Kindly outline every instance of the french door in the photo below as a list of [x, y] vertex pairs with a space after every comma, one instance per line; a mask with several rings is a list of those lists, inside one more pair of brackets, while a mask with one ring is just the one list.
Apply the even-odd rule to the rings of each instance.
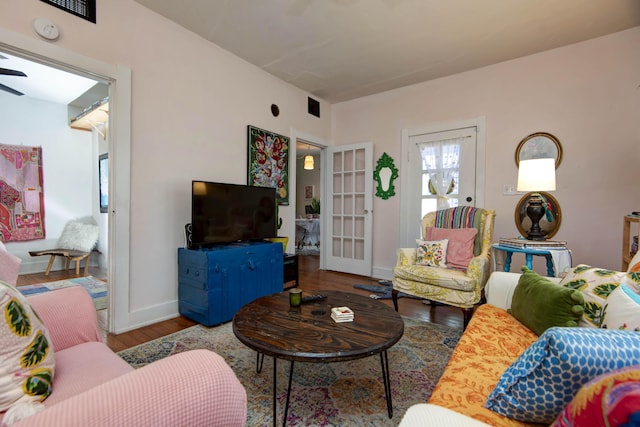
[[[484, 202], [484, 118], [457, 123], [403, 131], [402, 145], [401, 192], [401, 206], [400, 243], [401, 247], [414, 247], [416, 238], [421, 238], [420, 226], [422, 217], [427, 213], [443, 207], [442, 202], [450, 207], [467, 205], [482, 207]], [[446, 168], [446, 161], [433, 161], [424, 157], [429, 153], [437, 158], [438, 150], [431, 149], [439, 144], [443, 147], [455, 144], [460, 146], [455, 155], [460, 157], [455, 163], [455, 171], [447, 171], [449, 179], [444, 191], [434, 187], [432, 179]], [[442, 147], [440, 154], [445, 157], [447, 153]]]
[[373, 151], [373, 143], [360, 143], [349, 145], [328, 147], [327, 151], [326, 200], [327, 207], [324, 211], [325, 225], [322, 241], [329, 242], [325, 246], [326, 269], [361, 275], [370, 276], [372, 271], [372, 207], [373, 169], [372, 165]]

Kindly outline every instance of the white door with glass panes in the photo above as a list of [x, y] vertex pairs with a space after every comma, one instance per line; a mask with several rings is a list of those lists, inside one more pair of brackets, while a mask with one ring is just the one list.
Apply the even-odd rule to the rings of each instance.
[[327, 193], [327, 208], [324, 212], [326, 227], [321, 241], [328, 242], [325, 246], [326, 269], [361, 275], [370, 276], [372, 271], [372, 233], [373, 143], [360, 143], [348, 145], [328, 147], [326, 183]]
[[403, 131], [403, 157], [404, 173], [401, 177], [403, 185], [401, 191], [401, 211], [404, 219], [401, 223], [401, 247], [414, 247], [416, 238], [422, 238], [420, 227], [422, 217], [427, 213], [446, 208], [466, 205], [479, 206], [478, 201], [483, 198], [481, 194], [484, 174], [484, 150], [479, 148], [479, 126], [469, 126], [443, 130]]

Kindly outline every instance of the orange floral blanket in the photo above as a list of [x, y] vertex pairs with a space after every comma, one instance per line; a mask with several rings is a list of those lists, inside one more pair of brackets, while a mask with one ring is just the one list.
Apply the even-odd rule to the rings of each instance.
[[539, 337], [504, 310], [485, 303], [477, 309], [454, 351], [443, 375], [440, 379], [430, 398], [429, 403], [440, 405], [494, 426], [520, 426], [533, 425], [510, 419], [484, 408], [484, 404], [505, 370]]

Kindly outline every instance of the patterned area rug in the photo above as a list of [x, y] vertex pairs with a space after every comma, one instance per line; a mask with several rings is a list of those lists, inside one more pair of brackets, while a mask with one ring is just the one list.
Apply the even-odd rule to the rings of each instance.
[[[340, 363], [295, 363], [287, 426], [396, 426], [410, 405], [427, 401], [463, 331], [440, 325], [423, 322], [403, 317], [405, 329], [403, 338], [388, 351], [394, 416], [388, 419], [379, 355]], [[261, 374], [256, 373], [256, 353], [245, 346], [236, 339], [232, 331], [232, 323], [210, 328], [198, 325], [118, 353], [129, 364], [137, 368], [170, 355], [193, 349], [207, 348], [223, 356], [247, 391], [248, 411], [247, 426], [272, 426], [272, 393], [273, 361], [266, 356]], [[278, 413], [280, 417], [284, 414], [289, 361], [278, 360]]]
[[107, 283], [92, 276], [87, 276], [64, 280], [21, 286], [16, 288], [25, 296], [47, 292], [58, 289], [73, 286], [82, 286], [88, 291], [97, 310], [107, 309], [108, 303], [108, 294]]

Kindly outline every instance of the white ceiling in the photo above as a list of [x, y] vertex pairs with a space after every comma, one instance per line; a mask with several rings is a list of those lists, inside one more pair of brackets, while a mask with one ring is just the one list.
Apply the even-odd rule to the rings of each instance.
[[[457, 73], [604, 35], [640, 25], [640, 0], [270, 0], [266, 1], [246, 0], [135, 0], [277, 77], [330, 102], [339, 102]], [[68, 104], [94, 85], [95, 81], [17, 57], [0, 51], [0, 67], [23, 71], [28, 77], [0, 76], [0, 82], [33, 98]]]
[[332, 103], [348, 100], [497, 63], [605, 35], [640, 25], [640, 1], [636, 0], [267, 0], [134, 0], [281, 79]]
[[[21, 71], [27, 75], [27, 77], [0, 75], [0, 83], [25, 94], [24, 96], [67, 105], [98, 83], [96, 81], [74, 74], [50, 67], [15, 56], [5, 52], [0, 52], [0, 68]], [[1, 91], [0, 93], [10, 96], [7, 92]]]

